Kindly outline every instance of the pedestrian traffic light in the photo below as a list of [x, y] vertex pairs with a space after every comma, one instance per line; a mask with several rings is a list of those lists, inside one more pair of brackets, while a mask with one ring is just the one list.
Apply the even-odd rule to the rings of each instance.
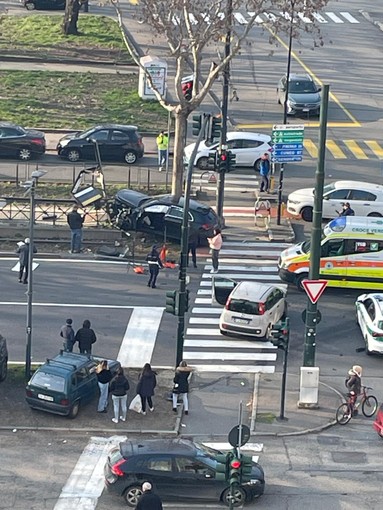
[[228, 467], [229, 465], [228, 460], [228, 455], [226, 454], [219, 454], [215, 455], [216, 464], [215, 473], [215, 479], [219, 481], [228, 481]]
[[202, 114], [197, 114], [199, 115], [193, 115], [192, 121], [193, 119], [192, 126], [192, 132], [194, 136], [198, 136], [202, 128]]
[[184, 307], [185, 312], [188, 312], [189, 308], [189, 291], [187, 288], [185, 291], [185, 309]]
[[247, 483], [251, 481], [252, 477], [252, 475], [253, 461], [251, 456], [241, 454], [241, 483]]
[[194, 81], [191, 75], [190, 77], [184, 78], [182, 80], [181, 85], [182, 93], [187, 101], [191, 101], [193, 94], [193, 89]]
[[211, 122], [211, 142], [215, 139], [220, 138], [222, 129], [222, 119], [219, 117], [212, 117]]
[[226, 173], [227, 169], [227, 155], [225, 151], [223, 151], [219, 156], [218, 172], [221, 173]]
[[229, 482], [230, 486], [240, 484], [241, 482], [241, 460], [234, 456], [233, 456], [230, 461], [229, 468]]
[[207, 164], [210, 169], [216, 170], [217, 160], [217, 152], [215, 151], [210, 151], [208, 157]]
[[290, 329], [289, 324], [289, 320], [287, 317], [285, 322], [281, 321], [274, 325], [274, 326], [270, 333], [271, 335], [271, 340], [274, 345], [279, 348], [283, 350], [288, 350]]
[[167, 291], [166, 294], [166, 303], [165, 310], [166, 312], [174, 315], [178, 315], [179, 310], [178, 309], [179, 300], [178, 297], [178, 293], [175, 289], [174, 291]]
[[235, 170], [236, 166], [236, 154], [232, 153], [231, 151], [227, 151], [227, 161], [228, 159], [227, 166], [227, 172], [230, 172]]

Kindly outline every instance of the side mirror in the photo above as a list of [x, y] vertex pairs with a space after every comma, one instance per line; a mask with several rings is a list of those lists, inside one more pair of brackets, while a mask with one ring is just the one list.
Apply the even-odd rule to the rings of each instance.
[[321, 92], [322, 88], [320, 87], [318, 87], [317, 90], [317, 92]]

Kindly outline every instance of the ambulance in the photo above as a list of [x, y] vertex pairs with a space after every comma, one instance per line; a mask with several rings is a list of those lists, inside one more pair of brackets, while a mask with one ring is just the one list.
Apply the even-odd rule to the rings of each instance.
[[[328, 223], [324, 228], [321, 243], [320, 278], [328, 281], [328, 286], [333, 287], [363, 289], [374, 289], [383, 290], [383, 218], [369, 217], [346, 216], [337, 218]], [[302, 291], [302, 281], [308, 279], [310, 258], [310, 241], [305, 241], [283, 251], [278, 260], [279, 275], [282, 280], [296, 285]]]

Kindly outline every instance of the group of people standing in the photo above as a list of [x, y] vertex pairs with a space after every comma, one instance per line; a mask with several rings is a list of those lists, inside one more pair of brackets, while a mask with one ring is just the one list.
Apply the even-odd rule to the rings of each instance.
[[60, 334], [61, 338], [63, 338], [63, 347], [66, 352], [73, 352], [73, 348], [76, 342], [78, 342], [80, 354], [91, 354], [93, 344], [98, 340], [94, 331], [91, 327], [91, 324], [89, 320], [84, 320], [81, 328], [75, 333], [73, 327], [73, 320], [70, 318], [66, 320], [66, 323], [61, 327]]

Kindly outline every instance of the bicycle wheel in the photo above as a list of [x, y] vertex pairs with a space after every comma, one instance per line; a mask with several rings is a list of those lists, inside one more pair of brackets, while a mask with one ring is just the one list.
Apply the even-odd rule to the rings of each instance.
[[346, 403], [342, 403], [338, 408], [336, 412], [336, 420], [338, 424], [343, 425], [347, 424], [351, 419], [352, 415], [352, 411], [350, 405]]
[[364, 416], [367, 417], [372, 417], [375, 413], [378, 407], [378, 402], [375, 396], [371, 395], [368, 395], [362, 402], [362, 411]]

